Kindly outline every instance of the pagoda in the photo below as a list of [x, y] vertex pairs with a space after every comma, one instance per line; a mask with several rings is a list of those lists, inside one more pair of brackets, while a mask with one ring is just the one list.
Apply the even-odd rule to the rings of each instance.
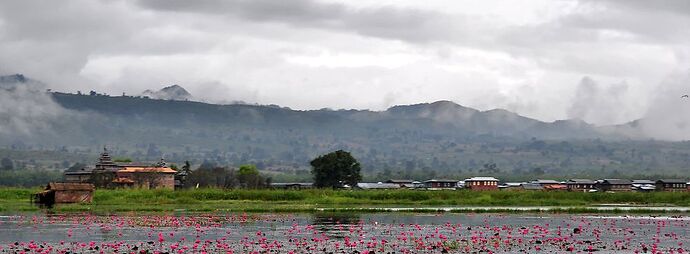
[[101, 171], [116, 171], [122, 168], [121, 166], [116, 164], [112, 159], [112, 158], [109, 154], [107, 149], [104, 145], [103, 151], [100, 155], [99, 160], [98, 158], [98, 163], [96, 163], [94, 170]]

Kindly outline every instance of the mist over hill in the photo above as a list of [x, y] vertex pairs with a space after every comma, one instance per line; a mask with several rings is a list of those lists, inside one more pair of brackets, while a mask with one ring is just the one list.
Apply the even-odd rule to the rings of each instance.
[[[672, 175], [684, 172], [690, 156], [690, 143], [655, 141], [632, 135], [636, 123], [619, 126], [597, 127], [578, 120], [544, 122], [501, 109], [480, 111], [449, 101], [394, 106], [384, 111], [354, 110], [293, 110], [285, 107], [241, 104], [221, 105], [184, 100], [179, 98], [157, 99], [138, 96], [109, 96], [96, 93], [76, 94], [55, 92], [37, 89], [0, 89], [3, 100], [0, 115], [0, 154], [14, 154], [14, 161], [36, 167], [53, 167], [20, 155], [15, 151], [58, 151], [83, 155], [79, 162], [88, 163], [105, 144], [119, 157], [154, 161], [162, 157], [177, 163], [189, 160], [196, 164], [237, 165], [252, 162], [264, 170], [285, 176], [308, 177], [308, 162], [317, 155], [339, 149], [351, 151], [362, 163], [365, 176], [372, 178], [397, 178], [456, 177], [479, 174], [510, 176], [608, 176], [646, 174], [661, 174]], [[2, 83], [34, 86], [24, 77], [1, 77]], [[496, 163], [498, 172], [485, 166]], [[185, 91], [179, 86], [174, 91]]]
[[192, 96], [187, 90], [182, 87], [178, 85], [172, 85], [163, 88], [157, 91], [153, 91], [149, 89], [145, 90], [142, 94], [144, 96], [155, 99], [172, 100], [191, 100]]

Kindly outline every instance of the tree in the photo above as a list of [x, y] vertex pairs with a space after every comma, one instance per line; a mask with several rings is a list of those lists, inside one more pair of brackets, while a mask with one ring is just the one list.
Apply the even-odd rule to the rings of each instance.
[[185, 161], [185, 163], [183, 167], [182, 168], [182, 172], [185, 172], [187, 174], [191, 173], [191, 165], [189, 161]]
[[190, 172], [190, 173], [187, 177], [185, 184], [186, 187], [195, 187], [198, 183], [198, 186], [203, 187], [210, 187], [231, 188], [235, 188], [238, 184], [234, 170], [221, 167], [215, 167], [213, 168], [199, 168]]
[[14, 168], [14, 164], [12, 160], [8, 158], [2, 158], [4, 159], [0, 160], [0, 169], [5, 170], [13, 170]]
[[338, 150], [318, 157], [311, 161], [310, 164], [312, 167], [312, 173], [314, 180], [314, 186], [318, 188], [330, 187], [334, 188], [341, 187], [346, 184], [352, 186], [356, 186], [357, 182], [362, 179], [361, 172], [361, 165], [350, 153], [342, 150]]
[[251, 164], [246, 164], [240, 166], [238, 173], [238, 179], [241, 185], [246, 188], [257, 188], [262, 187], [263, 182], [264, 183], [256, 166]]

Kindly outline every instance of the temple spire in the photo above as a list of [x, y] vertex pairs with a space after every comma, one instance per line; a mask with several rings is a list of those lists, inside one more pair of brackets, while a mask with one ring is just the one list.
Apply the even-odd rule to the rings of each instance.
[[156, 165], [156, 166], [161, 167], [165, 167], [167, 163], [165, 161], [163, 157], [162, 156], [160, 160]]
[[101, 169], [107, 167], [115, 166], [116, 165], [113, 161], [111, 157], [108, 152], [107, 148], [104, 144], [103, 151], [99, 157], [99, 161], [96, 167]]

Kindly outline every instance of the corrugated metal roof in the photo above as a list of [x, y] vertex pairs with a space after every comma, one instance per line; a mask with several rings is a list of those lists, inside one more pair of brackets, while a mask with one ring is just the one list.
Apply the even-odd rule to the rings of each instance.
[[396, 183], [398, 184], [413, 183], [413, 180], [397, 179], [389, 179], [391, 180], [387, 180], [386, 183]]
[[686, 184], [687, 182], [686, 180], [680, 179], [661, 179], [656, 181], [659, 183], [677, 184]]
[[396, 189], [400, 188], [400, 185], [399, 184], [389, 183], [357, 183], [357, 187], [363, 189]]
[[560, 182], [555, 180], [545, 179], [538, 179], [532, 182], [535, 182], [533, 183], [542, 184], [560, 184]]
[[493, 177], [474, 177], [470, 178], [465, 180], [466, 181], [499, 181], [499, 180]]
[[525, 190], [543, 190], [543, 186], [539, 184], [527, 183], [523, 184], [520, 186]]
[[425, 183], [432, 182], [452, 182], [456, 183], [460, 181], [457, 180], [449, 179], [432, 179], [424, 181]]
[[126, 173], [174, 173], [178, 172], [168, 167], [125, 167], [122, 169], [117, 171], [117, 172]]
[[89, 183], [62, 183], [50, 182], [48, 186], [49, 191], [50, 190], [61, 191], [68, 191], [87, 190], [92, 190], [94, 189], [94, 185]]
[[562, 184], [553, 184], [555, 185], [550, 185], [544, 186], [545, 189], [550, 190], [566, 190], [567, 188], [567, 186]]
[[295, 186], [313, 186], [313, 183], [307, 183], [291, 182], [287, 182], [283, 183], [280, 182], [276, 183], [271, 183], [270, 185], [274, 187], [278, 187]]
[[627, 179], [604, 179], [603, 182], [605, 183], [617, 185], [625, 185], [632, 184], [632, 181], [631, 181]]
[[571, 179], [566, 183], [571, 184], [596, 184], [596, 181], [589, 179]]

